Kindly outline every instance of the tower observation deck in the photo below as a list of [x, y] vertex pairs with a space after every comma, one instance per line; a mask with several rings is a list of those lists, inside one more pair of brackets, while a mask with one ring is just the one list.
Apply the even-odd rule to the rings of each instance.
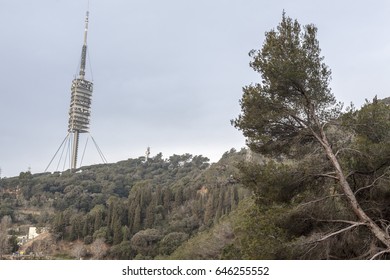
[[79, 140], [79, 134], [89, 132], [89, 128], [91, 111], [91, 107], [93, 87], [93, 83], [85, 79], [85, 72], [87, 52], [87, 40], [89, 16], [89, 12], [87, 11], [85, 21], [84, 42], [82, 48], [79, 76], [72, 81], [71, 92], [71, 99], [69, 113], [68, 132], [73, 135], [73, 145], [71, 157], [71, 169], [75, 169], [77, 164]]

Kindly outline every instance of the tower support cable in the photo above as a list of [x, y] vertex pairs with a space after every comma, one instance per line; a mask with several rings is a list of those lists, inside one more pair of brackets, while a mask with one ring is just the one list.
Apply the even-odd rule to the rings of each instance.
[[[60, 157], [58, 161], [58, 162], [57, 166], [55, 170], [58, 171], [59, 169], [59, 167], [61, 163], [62, 158], [64, 154], [65, 148], [70, 145], [69, 144], [70, 138], [68, 134], [68, 138], [67, 143], [64, 144], [62, 150]], [[66, 158], [68, 154], [66, 152], [64, 160], [66, 161]]]
[[92, 139], [99, 154], [103, 162], [103, 163], [107, 163], [107, 161], [103, 153], [99, 147], [97, 143], [91, 134], [90, 133], [91, 139]]
[[82, 157], [80, 162], [80, 166], [82, 166], [83, 161], [85, 154], [89, 138], [90, 137], [87, 137], [83, 152]]
[[65, 142], [68, 138], [70, 134], [68, 133], [66, 137], [64, 139], [54, 155], [46, 168], [45, 171], [46, 172], [50, 166], [57, 154], [61, 148], [64, 144]]

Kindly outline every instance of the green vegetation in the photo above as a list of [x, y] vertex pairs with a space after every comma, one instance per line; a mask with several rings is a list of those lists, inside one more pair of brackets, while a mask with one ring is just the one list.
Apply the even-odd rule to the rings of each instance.
[[250, 65], [260, 76], [260, 82], [245, 87], [240, 101], [242, 113], [231, 123], [246, 136], [249, 149], [227, 151], [218, 162], [210, 165], [208, 158], [188, 154], [171, 156], [166, 160], [159, 154], [145, 162], [145, 158], [130, 159], [113, 164], [98, 165], [81, 168], [75, 172], [33, 174], [23, 171], [18, 177], [0, 179], [0, 258], [19, 249], [16, 236], [26, 233], [26, 226], [48, 227], [51, 233], [27, 247], [29, 251], [35, 253], [34, 258], [147, 259], [390, 259], [390, 99], [368, 101], [359, 111], [352, 107], [344, 111], [333, 95], [329, 86], [331, 72], [320, 53], [316, 26], [310, 25], [302, 26], [284, 14], [281, 22], [276, 29], [266, 33], [262, 49], [249, 52], [252, 59]]
[[[187, 154], [170, 156], [167, 160], [159, 154], [145, 162], [145, 158], [131, 159], [112, 164], [83, 167], [76, 172], [33, 174], [22, 172], [19, 177], [3, 179], [0, 198], [7, 208], [1, 215], [13, 220], [13, 228], [22, 225], [45, 226], [49, 228], [55, 244], [82, 242], [85, 251], [92, 251], [99, 247], [94, 253], [83, 252], [82, 247], [69, 253], [77, 258], [82, 257], [93, 258], [107, 245], [107, 251], [99, 258], [120, 259], [147, 259], [168, 256], [178, 247], [197, 233], [208, 229], [236, 208], [239, 202], [251, 193], [237, 182], [237, 165], [244, 157], [246, 151], [237, 152], [233, 149], [224, 155], [219, 163], [211, 165], [206, 157]], [[57, 257], [66, 253], [56, 252]], [[101, 243], [98, 247], [96, 243], [98, 239]]]

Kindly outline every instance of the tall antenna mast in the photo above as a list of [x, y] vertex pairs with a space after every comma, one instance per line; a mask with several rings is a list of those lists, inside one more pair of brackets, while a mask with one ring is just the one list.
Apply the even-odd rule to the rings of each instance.
[[87, 10], [85, 21], [84, 41], [82, 47], [79, 77], [74, 79], [72, 82], [71, 91], [71, 100], [69, 114], [68, 132], [73, 135], [73, 145], [71, 159], [71, 170], [76, 169], [77, 163], [79, 140], [79, 134], [89, 132], [90, 115], [93, 87], [93, 83], [85, 79], [85, 72], [87, 52], [87, 40], [89, 17], [89, 13]]
[[86, 15], [85, 22], [84, 41], [82, 48], [81, 60], [80, 67], [79, 77], [80, 79], [84, 79], [85, 75], [86, 60], [87, 52], [87, 39], [88, 27], [89, 17], [89, 13], [87, 10]]

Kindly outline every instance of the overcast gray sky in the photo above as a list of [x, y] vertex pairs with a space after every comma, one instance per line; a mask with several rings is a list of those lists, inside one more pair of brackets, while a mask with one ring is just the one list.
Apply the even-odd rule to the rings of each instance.
[[[277, 26], [284, 8], [287, 15], [298, 20], [301, 24], [314, 23], [319, 29], [318, 36], [326, 64], [332, 69], [332, 89], [338, 100], [348, 104], [352, 101], [358, 107], [375, 95], [382, 98], [390, 95], [388, 80], [390, 65], [390, 2], [385, 0], [371, 1], [247, 0], [234, 1], [224, 0], [89, 0], [90, 20], [88, 40], [90, 66], [87, 70], [87, 79], [93, 77], [94, 87], [92, 109], [91, 132], [109, 162], [144, 156], [147, 145], [151, 147], [151, 157], [161, 151], [164, 157], [181, 153], [201, 154], [216, 162], [224, 152], [233, 148], [239, 149], [245, 146], [245, 138], [229, 124], [240, 112], [239, 100], [242, 94], [242, 87], [260, 78], [248, 67], [250, 49], [260, 49], [264, 39], [264, 33]], [[31, 167], [32, 173], [43, 172], [67, 133], [67, 124], [71, 81], [77, 73], [83, 37], [85, 14], [88, 0], [0, 0], [0, 160], [1, 176], [15, 176]], [[84, 164], [100, 163], [96, 150], [88, 143]], [[56, 169], [58, 157], [49, 169]], [[81, 137], [81, 147], [86, 137]]]

